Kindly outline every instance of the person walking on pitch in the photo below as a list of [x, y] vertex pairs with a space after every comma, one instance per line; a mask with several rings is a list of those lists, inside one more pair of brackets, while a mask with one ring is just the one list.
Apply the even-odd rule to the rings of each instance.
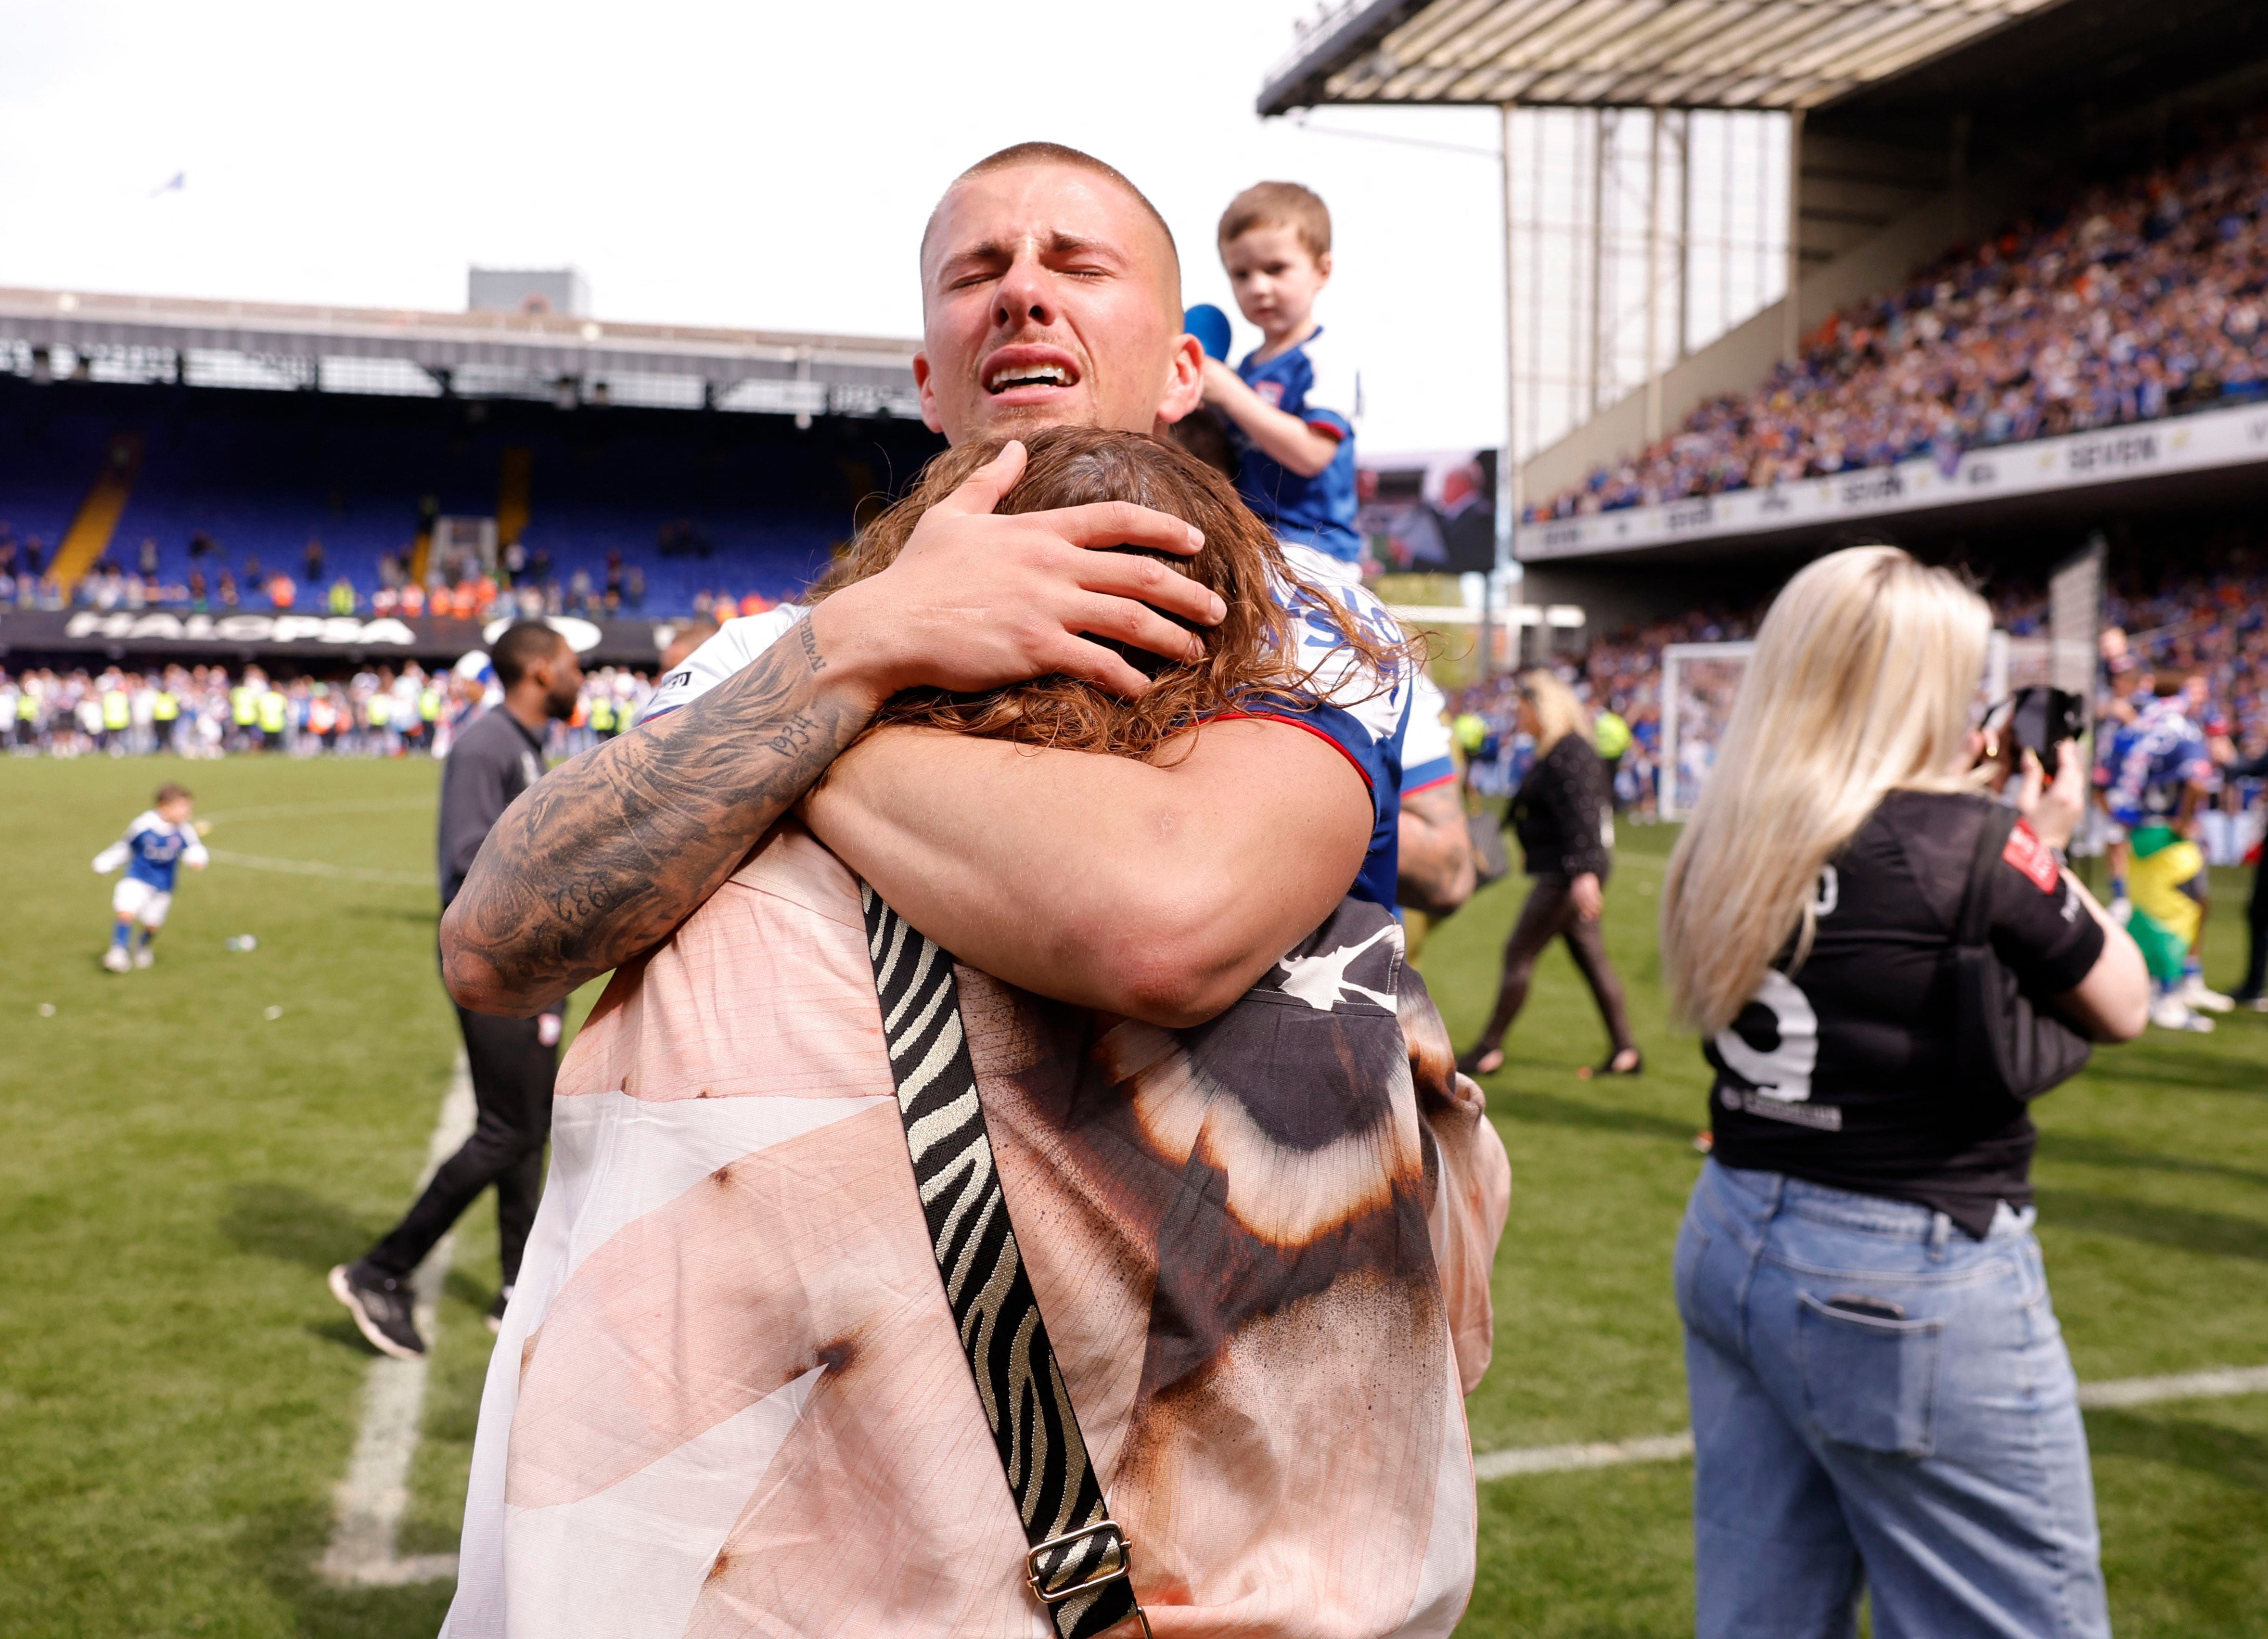
[[[477, 1110], [475, 1129], [465, 1144], [438, 1170], [406, 1216], [360, 1260], [329, 1271], [328, 1286], [371, 1345], [394, 1358], [416, 1358], [426, 1351], [414, 1319], [413, 1271], [485, 1188], [497, 1187], [502, 1286], [488, 1319], [496, 1330], [512, 1294], [541, 1189], [543, 1150], [549, 1136], [563, 1003], [555, 1002], [531, 1018], [505, 1018], [457, 1008]], [[460, 732], [445, 765], [438, 833], [443, 908], [453, 902], [489, 832], [509, 806], [543, 774], [543, 737], [550, 721], [567, 719], [575, 710], [584, 676], [571, 645], [548, 625], [531, 621], [509, 627], [494, 645], [490, 657], [504, 700]]]

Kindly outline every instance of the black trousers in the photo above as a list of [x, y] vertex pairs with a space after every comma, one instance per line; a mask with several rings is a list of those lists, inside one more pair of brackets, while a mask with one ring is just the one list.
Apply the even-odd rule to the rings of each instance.
[[1601, 922], [1583, 921], [1576, 912], [1568, 878], [1544, 874], [1535, 878], [1531, 893], [1506, 941], [1498, 1003], [1475, 1051], [1483, 1053], [1498, 1047], [1527, 1000], [1535, 962], [1554, 938], [1564, 938], [1572, 959], [1590, 989], [1611, 1038], [1610, 1056], [1635, 1046], [1629, 1025], [1623, 990], [1608, 957]]
[[544, 1148], [549, 1131], [557, 1048], [541, 1042], [539, 1020], [475, 1013], [458, 1009], [478, 1116], [473, 1136], [438, 1171], [406, 1216], [366, 1256], [364, 1263], [381, 1275], [399, 1278], [409, 1275], [489, 1185], [496, 1187], [503, 1285], [514, 1285], [541, 1191]]

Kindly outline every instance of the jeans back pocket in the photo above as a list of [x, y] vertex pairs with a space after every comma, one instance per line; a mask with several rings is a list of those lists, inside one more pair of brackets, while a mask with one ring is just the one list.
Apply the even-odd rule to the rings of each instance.
[[1936, 1393], [1943, 1322], [1939, 1319], [1905, 1319], [1865, 1310], [1896, 1307], [1865, 1300], [1856, 1308], [1840, 1296], [1823, 1300], [1799, 1291], [1797, 1354], [1807, 1415], [1824, 1439], [1882, 1455], [1924, 1459], [1933, 1452]]

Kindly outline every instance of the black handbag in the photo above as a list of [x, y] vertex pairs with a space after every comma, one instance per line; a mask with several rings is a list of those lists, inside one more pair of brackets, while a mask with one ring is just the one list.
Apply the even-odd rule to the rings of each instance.
[[1484, 886], [1510, 874], [1511, 866], [1503, 837], [1503, 820], [1494, 812], [1485, 812], [1468, 816], [1468, 829], [1476, 869], [1476, 886]]
[[2021, 990], [2016, 975], [2000, 960], [1991, 942], [1992, 875], [2017, 820], [2014, 811], [1995, 804], [1986, 814], [1970, 864], [1952, 953], [1957, 1064], [1963, 1084], [2029, 1102], [2080, 1072], [2092, 1055], [2089, 1041], [2053, 1014], [2038, 1010]]

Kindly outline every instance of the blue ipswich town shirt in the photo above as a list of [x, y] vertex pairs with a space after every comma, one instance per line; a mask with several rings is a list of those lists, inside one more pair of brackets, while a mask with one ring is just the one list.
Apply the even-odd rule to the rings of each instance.
[[97, 857], [95, 868], [107, 872], [124, 862], [128, 878], [144, 883], [161, 893], [173, 891], [178, 864], [185, 857], [201, 865], [208, 856], [192, 826], [175, 826], [161, 819], [154, 809], [136, 816], [120, 840]]
[[1253, 511], [1286, 543], [1309, 546], [1330, 558], [1351, 563], [1359, 558], [1362, 540], [1355, 527], [1358, 505], [1353, 420], [1361, 415], [1359, 376], [1318, 330], [1305, 341], [1263, 362], [1250, 353], [1237, 365], [1238, 374], [1265, 402], [1338, 439], [1337, 452], [1329, 465], [1312, 478], [1295, 474], [1240, 437], [1239, 490]]
[[2164, 822], [2177, 812], [2184, 785], [2207, 778], [2212, 768], [2205, 734], [2187, 716], [2182, 698], [2159, 699], [2145, 708], [2135, 724], [2113, 737], [2107, 805], [2114, 820], [2129, 828]]
[[[1358, 623], [1388, 641], [1399, 641], [1399, 628], [1377, 598], [1353, 580], [1348, 567], [1303, 547], [1287, 545], [1285, 551], [1300, 572], [1323, 589], [1333, 607], [1303, 602], [1295, 607], [1293, 678], [1313, 673], [1304, 687], [1251, 700], [1239, 716], [1283, 721], [1328, 740], [1352, 764], [1370, 791], [1374, 828], [1363, 865], [1351, 893], [1390, 908], [1395, 904], [1399, 816], [1403, 779], [1404, 740], [1410, 731], [1414, 684], [1407, 666], [1384, 688], [1345, 646], [1344, 624]], [[688, 703], [743, 670], [808, 613], [801, 606], [782, 605], [769, 612], [726, 621], [716, 635], [659, 681], [639, 721], [651, 722]]]

